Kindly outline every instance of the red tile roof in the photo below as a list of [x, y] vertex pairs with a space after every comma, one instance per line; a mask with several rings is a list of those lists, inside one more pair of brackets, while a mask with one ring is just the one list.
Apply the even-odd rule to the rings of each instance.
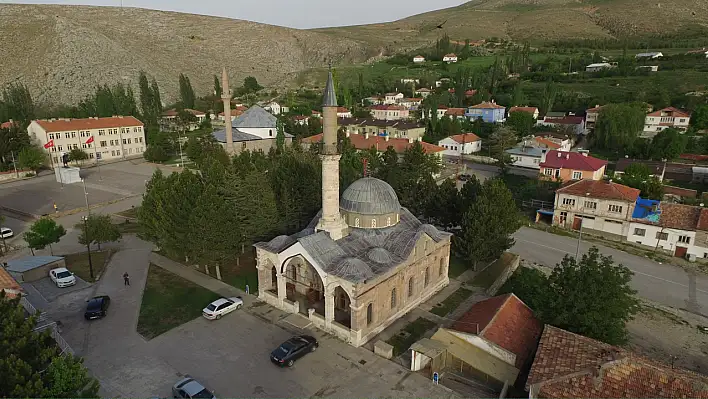
[[14, 298], [18, 293], [22, 293], [24, 291], [15, 279], [11, 276], [7, 270], [0, 266], [0, 291], [5, 290], [6, 297], [10, 298]]
[[477, 90], [472, 89], [465, 91], [465, 97], [470, 97], [474, 96], [477, 92]]
[[527, 389], [534, 390], [538, 397], [551, 399], [572, 398], [708, 398], [708, 377], [647, 359], [618, 347], [613, 346], [551, 326], [545, 325], [527, 382]]
[[534, 107], [511, 107], [509, 111], [509, 115], [510, 114], [514, 112], [525, 112], [533, 114], [535, 114], [538, 112], [538, 108]]
[[444, 57], [452, 57], [457, 58], [456, 54], [452, 53], [447, 53], [449, 54], [445, 54]]
[[[175, 109], [171, 109], [162, 113], [163, 118], [164, 117], [175, 117], [178, 115], [178, 111]], [[196, 116], [202, 116], [207, 114], [204, 112], [192, 109], [183, 109], [186, 111]]]
[[648, 114], [648, 116], [652, 116], [654, 117], [658, 116], [662, 116], [662, 114], [669, 114], [669, 116], [674, 117], [686, 117], [684, 118], [690, 117], [690, 115], [674, 107], [668, 107]]
[[465, 134], [461, 134], [450, 136], [449, 138], [460, 144], [465, 143], [470, 143], [475, 142], [480, 140], [480, 139], [476, 134], [472, 133], [469, 133]]
[[596, 158], [576, 152], [562, 152], [554, 150], [548, 152], [545, 161], [540, 164], [541, 167], [544, 167], [560, 169], [571, 169], [581, 171], [596, 171], [607, 165], [607, 161]]
[[[235, 109], [231, 109], [230, 112], [232, 116], [238, 116], [247, 110], [248, 110], [248, 107], [241, 105], [239, 107], [238, 105]], [[221, 117], [225, 116], [224, 115], [224, 112], [221, 112], [217, 115]]]
[[8, 121], [6, 122], [0, 123], [0, 129], [8, 129], [12, 127], [12, 126], [16, 124], [12, 121]]
[[506, 107], [504, 107], [492, 102], [482, 102], [482, 103], [475, 105], [474, 105], [469, 108], [480, 109], [502, 109]]
[[466, 109], [464, 108], [448, 108], [445, 115], [451, 116], [460, 117], [465, 115]]
[[53, 121], [47, 120], [35, 120], [46, 132], [59, 132], [79, 130], [104, 129], [109, 128], [129, 127], [138, 126], [143, 126], [142, 122], [132, 116], [119, 116], [115, 117], [97, 118], [75, 119], [58, 119]]
[[540, 137], [535, 137], [534, 140], [535, 141], [541, 145], [543, 145], [547, 148], [555, 150], [560, 148], [562, 146], [546, 138]]
[[533, 314], [532, 310], [517, 297], [513, 294], [507, 294], [488, 299], [475, 304], [455, 322], [452, 329], [478, 335], [516, 355], [516, 361], [515, 366], [521, 370], [534, 351], [542, 330], [542, 324]]
[[416, 92], [430, 92], [431, 90], [432, 89], [424, 88], [419, 88], [421, 89], [417, 89]]
[[396, 105], [375, 105], [370, 108], [373, 110], [401, 110], [399, 111], [408, 110], [405, 107]]
[[348, 113], [351, 111], [345, 107], [341, 107], [341, 106], [337, 108], [337, 113]]
[[701, 211], [703, 208], [695, 206], [662, 202], [659, 206], [660, 212], [659, 225], [668, 228], [695, 231], [700, 221]]
[[598, 105], [595, 106], [595, 107], [587, 109], [586, 112], [587, 113], [599, 113], [600, 109], [601, 111], [602, 106]]
[[[385, 137], [370, 135], [367, 139], [365, 135], [355, 134], [351, 134], [349, 137], [351, 143], [357, 150], [366, 150], [374, 147], [381, 151], [385, 151], [388, 147], [392, 147], [399, 154], [404, 152], [409, 147], [413, 145], [408, 139], [400, 138], [390, 138], [387, 141]], [[420, 141], [421, 144], [425, 152], [429, 154], [441, 152], [446, 148]], [[319, 143], [322, 141], [322, 134], [318, 134], [313, 136], [307, 137], [302, 139], [302, 143], [308, 144]]]
[[699, 230], [708, 231], [708, 209], [704, 208], [701, 208], [700, 215], [697, 224], [697, 229]]
[[579, 180], [580, 181], [570, 182], [555, 192], [579, 196], [595, 198], [613, 199], [634, 202], [639, 198], [640, 190], [609, 181], [598, 181], [589, 179]]

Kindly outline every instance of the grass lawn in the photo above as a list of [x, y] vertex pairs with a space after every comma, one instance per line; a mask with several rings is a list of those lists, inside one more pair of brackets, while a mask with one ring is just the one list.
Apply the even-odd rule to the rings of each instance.
[[515, 255], [505, 252], [502, 256], [480, 273], [474, 277], [474, 278], [471, 282], [473, 285], [485, 288], [489, 288], [498, 278], [514, 259]]
[[[87, 252], [65, 255], [66, 268], [85, 281], [89, 282], [93, 282], [90, 276], [89, 260]], [[111, 252], [110, 250], [103, 250], [101, 251], [91, 251], [91, 259], [94, 273], [94, 277], [98, 277], [102, 272], [107, 261], [110, 258]]]
[[464, 260], [453, 255], [451, 255], [450, 260], [448, 274], [449, 278], [457, 278], [461, 274], [470, 268], [468, 264]]
[[137, 221], [133, 220], [125, 219], [124, 221], [119, 223], [114, 223], [118, 228], [122, 234], [135, 234], [140, 232], [140, 225]]
[[446, 315], [454, 310], [465, 300], [472, 294], [472, 291], [464, 288], [460, 288], [454, 292], [443, 301], [435, 306], [430, 312], [437, 315], [442, 317]]
[[129, 218], [133, 218], [133, 219], [137, 218], [137, 214], [140, 207], [132, 207], [132, 208], [115, 214]]
[[209, 303], [221, 296], [184, 279], [157, 266], [150, 264], [146, 285], [142, 300], [137, 329], [138, 333], [147, 339], [153, 338], [169, 330], [200, 316], [204, 307]]
[[[246, 284], [249, 284], [249, 292], [252, 294], [258, 291], [258, 273], [256, 267], [255, 254], [255, 250], [247, 246], [244, 254], [239, 255], [239, 262], [237, 263], [235, 258], [220, 266], [221, 277], [223, 282], [245, 291]], [[185, 259], [174, 256], [163, 249], [157, 253], [179, 263], [185, 264]], [[216, 277], [214, 268], [210, 266], [210, 276]], [[201, 267], [198, 270], [203, 273], [205, 268]]]
[[421, 338], [425, 332], [436, 326], [436, 323], [433, 322], [424, 318], [419, 318], [409, 324], [401, 331], [386, 342], [394, 347], [394, 356], [398, 356], [409, 348], [410, 346]]

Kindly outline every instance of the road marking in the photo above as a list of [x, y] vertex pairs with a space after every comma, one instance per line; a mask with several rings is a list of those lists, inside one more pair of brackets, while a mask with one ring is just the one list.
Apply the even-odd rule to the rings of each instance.
[[[629, 268], [633, 273], [641, 275], [655, 279], [661, 281], [677, 285], [685, 288], [689, 288], [688, 285], [673, 281], [639, 271]], [[574, 255], [573, 253], [556, 248], [542, 244], [530, 241], [516, 238], [516, 241], [523, 242], [542, 247], [547, 248], [559, 252], [567, 254]], [[708, 291], [696, 288], [697, 292], [708, 294]]]

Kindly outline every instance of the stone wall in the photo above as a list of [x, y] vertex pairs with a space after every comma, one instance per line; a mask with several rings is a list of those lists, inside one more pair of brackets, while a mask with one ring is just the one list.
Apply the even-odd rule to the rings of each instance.
[[507, 252], [505, 252], [499, 260], [500, 261], [505, 263], [503, 269], [493, 284], [488, 288], [487, 293], [488, 295], [492, 296], [496, 295], [496, 293], [504, 284], [511, 276], [519, 266], [521, 256]]

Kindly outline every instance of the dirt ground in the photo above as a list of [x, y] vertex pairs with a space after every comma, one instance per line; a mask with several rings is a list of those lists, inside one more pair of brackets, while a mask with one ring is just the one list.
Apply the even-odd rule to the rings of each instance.
[[627, 325], [630, 335], [628, 349], [658, 361], [668, 364], [672, 363], [676, 366], [704, 374], [708, 374], [708, 331], [702, 332], [701, 327], [708, 328], [708, 319], [683, 311], [656, 305], [644, 304], [641, 311]]

